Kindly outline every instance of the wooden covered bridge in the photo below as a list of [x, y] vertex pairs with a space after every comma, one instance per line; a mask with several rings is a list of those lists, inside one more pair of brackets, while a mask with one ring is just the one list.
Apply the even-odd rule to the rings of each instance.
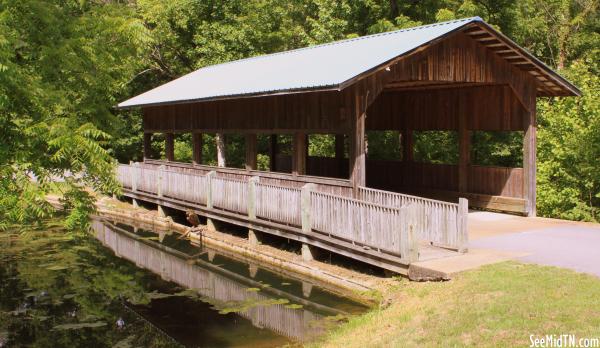
[[[119, 175], [127, 196], [179, 209], [192, 209], [207, 217], [248, 227], [252, 238], [258, 230], [296, 240], [308, 246], [316, 246], [391, 270], [403, 273], [410, 262], [432, 256], [431, 245], [451, 250], [465, 251], [467, 240], [466, 223], [468, 206], [535, 216], [536, 97], [580, 95], [576, 88], [523, 49], [476, 17], [345, 40], [322, 45], [241, 60], [203, 68], [119, 104], [120, 108], [141, 107], [143, 114], [144, 140], [144, 162], [119, 166]], [[499, 132], [512, 131], [523, 132], [523, 165], [517, 168], [475, 165], [470, 161], [472, 133], [478, 131]], [[203, 166], [202, 141], [206, 133], [245, 135], [245, 168]], [[457, 163], [439, 164], [418, 162], [413, 157], [414, 134], [424, 131], [451, 131], [457, 134]], [[401, 160], [369, 159], [365, 136], [366, 131], [396, 131], [401, 139]], [[335, 157], [309, 157], [307, 148], [310, 134], [327, 134], [335, 138]], [[193, 163], [180, 163], [174, 157], [174, 136], [180, 133], [192, 133]], [[270, 136], [270, 171], [257, 171], [257, 136]], [[152, 135], [164, 132], [166, 159], [150, 159]], [[277, 135], [283, 134], [292, 138], [291, 152], [287, 155], [278, 149]]]

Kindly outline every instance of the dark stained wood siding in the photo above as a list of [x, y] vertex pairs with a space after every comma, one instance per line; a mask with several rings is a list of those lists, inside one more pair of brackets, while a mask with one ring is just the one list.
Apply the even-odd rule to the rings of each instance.
[[387, 91], [382, 93], [367, 111], [367, 130], [400, 130], [404, 129], [419, 130], [457, 130], [459, 114], [466, 113], [468, 130], [505, 131], [515, 131], [524, 129], [523, 124], [526, 112], [509, 86], [496, 85], [490, 86], [451, 88], [429, 90], [405, 91]]
[[522, 198], [524, 197], [523, 186], [523, 168], [514, 168], [483, 166], [469, 166], [469, 179], [468, 186], [469, 192], [483, 194]]
[[285, 132], [291, 133], [297, 130], [302, 130], [333, 133], [347, 130], [348, 123], [343, 102], [344, 93], [339, 92], [321, 92], [273, 96], [258, 98], [248, 98], [208, 102], [188, 104], [178, 104], [148, 107], [143, 109], [145, 130], [157, 132], [169, 131], [176, 132], [188, 132], [192, 130], [201, 130], [205, 132], [252, 132], [256, 133]]

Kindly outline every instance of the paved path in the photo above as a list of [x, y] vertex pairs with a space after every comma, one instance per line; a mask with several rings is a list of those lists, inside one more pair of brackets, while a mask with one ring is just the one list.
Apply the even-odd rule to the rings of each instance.
[[484, 249], [499, 252], [515, 253], [515, 259], [525, 262], [562, 267], [595, 275], [600, 277], [600, 224], [591, 224], [539, 218], [527, 218], [491, 213], [476, 212], [469, 214], [470, 250]]

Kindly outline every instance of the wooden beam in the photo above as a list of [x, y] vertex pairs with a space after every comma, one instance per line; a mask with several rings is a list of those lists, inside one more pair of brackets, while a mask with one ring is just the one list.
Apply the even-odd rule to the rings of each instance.
[[344, 163], [345, 165], [344, 156], [345, 148], [344, 144], [345, 136], [344, 134], [336, 134], [335, 137], [335, 157], [338, 162], [337, 171], [338, 176], [341, 177], [344, 172]]
[[272, 134], [271, 136], [270, 134], [269, 151], [269, 170], [273, 172], [277, 170], [276, 158], [278, 151], [277, 139], [277, 135], [276, 134]]
[[335, 137], [335, 158], [339, 159], [343, 159], [344, 157], [345, 148], [344, 143], [345, 135], [343, 134], [336, 134]]
[[355, 194], [357, 191], [359, 186], [366, 186], [366, 157], [365, 134], [365, 121], [366, 117], [365, 102], [360, 94], [356, 94], [354, 102], [354, 109], [352, 113], [350, 140], [350, 156], [349, 160], [350, 166], [350, 178]]
[[174, 155], [174, 134], [172, 133], [165, 133], [165, 156], [167, 161], [173, 161], [175, 160]]
[[192, 148], [193, 156], [192, 160], [193, 164], [201, 164], [202, 162], [202, 151], [203, 143], [202, 134], [200, 133], [192, 133]]
[[536, 127], [536, 91], [534, 88], [526, 99], [529, 104], [529, 109], [524, 120], [524, 130], [525, 128], [523, 147], [523, 187], [524, 197], [526, 201], [526, 214], [531, 217], [536, 216]]
[[246, 170], [256, 170], [257, 166], [257, 134], [245, 134], [245, 166]]
[[307, 135], [302, 132], [296, 132], [293, 137], [292, 152], [292, 175], [302, 175], [306, 174], [306, 168], [307, 146]]
[[[470, 147], [471, 133], [468, 129], [468, 115], [459, 105], [459, 113], [458, 117], [459, 119], [458, 126], [459, 148], [458, 175], [458, 192], [468, 192], [468, 178], [470, 159]], [[464, 103], [459, 101], [460, 106]], [[462, 100], [466, 98], [458, 98]]]
[[217, 162], [219, 167], [226, 167], [226, 151], [225, 138], [224, 134], [220, 133], [216, 133], [215, 138], [216, 145], [217, 151]]
[[151, 145], [152, 133], [144, 133], [143, 140], [143, 158], [144, 160], [153, 158], [152, 157], [152, 150]]

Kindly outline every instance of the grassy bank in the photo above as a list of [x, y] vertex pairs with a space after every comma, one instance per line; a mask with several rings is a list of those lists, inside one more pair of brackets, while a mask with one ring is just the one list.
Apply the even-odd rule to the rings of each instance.
[[387, 309], [375, 310], [355, 318], [314, 344], [319, 347], [436, 346], [530, 346], [530, 334], [542, 336], [548, 334], [574, 334], [580, 337], [600, 337], [600, 279], [562, 269], [509, 262], [485, 267], [479, 270], [463, 273], [450, 282], [438, 283], [413, 283], [402, 280], [395, 289], [390, 289], [392, 303]]

